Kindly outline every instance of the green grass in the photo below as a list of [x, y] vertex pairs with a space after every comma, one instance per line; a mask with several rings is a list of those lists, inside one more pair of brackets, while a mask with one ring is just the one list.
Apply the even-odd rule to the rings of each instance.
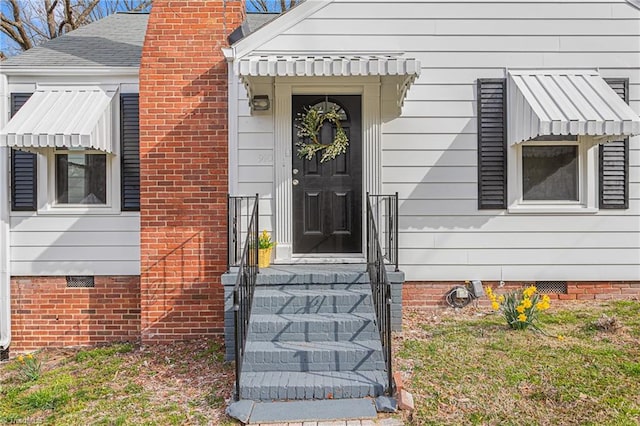
[[[25, 381], [19, 377], [17, 359], [0, 365], [0, 424], [21, 423], [55, 425], [61, 424], [68, 425], [172, 425], [221, 423], [236, 424], [224, 416], [225, 400], [231, 393], [232, 366], [222, 364], [224, 348], [216, 340], [198, 343], [184, 343], [173, 345], [159, 346], [143, 351], [131, 344], [119, 344], [77, 351], [68, 351], [54, 361], [47, 363], [40, 378], [34, 381]], [[43, 351], [43, 360], [51, 352]], [[215, 381], [218, 376], [223, 381]]]
[[[474, 316], [463, 313], [446, 315], [438, 320], [412, 318], [425, 333], [424, 337], [403, 339], [397, 349], [396, 367], [410, 377], [406, 384], [416, 400], [416, 410], [408, 424], [505, 424], [509, 425], [560, 424], [635, 425], [640, 423], [640, 302], [612, 302], [601, 305], [593, 304], [566, 305], [554, 308], [541, 315], [541, 325], [547, 335], [531, 330], [520, 331], [508, 329], [500, 315]], [[597, 329], [593, 324], [603, 313], [616, 318], [624, 327], [614, 333], [607, 333]], [[564, 340], [557, 339], [556, 334], [565, 336]]]

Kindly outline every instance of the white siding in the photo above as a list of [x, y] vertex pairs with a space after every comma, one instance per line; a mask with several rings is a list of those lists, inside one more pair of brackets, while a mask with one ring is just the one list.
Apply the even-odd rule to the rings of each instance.
[[11, 272], [13, 276], [45, 275], [140, 275], [140, 219], [138, 213], [124, 213], [120, 215], [35, 215], [16, 214], [11, 217]]
[[[233, 195], [252, 195], [259, 194], [261, 201], [259, 205], [259, 228], [273, 232], [274, 227], [272, 214], [273, 208], [274, 154], [274, 135], [273, 100], [271, 110], [264, 112], [257, 112], [252, 115], [248, 103], [247, 93], [243, 85], [239, 83], [238, 144], [238, 193]], [[256, 88], [259, 93], [271, 92], [269, 85], [264, 84]]]
[[[508, 214], [505, 210], [477, 210], [476, 79], [481, 78], [504, 78], [506, 68], [597, 68], [604, 77], [626, 77], [630, 79], [631, 107], [640, 112], [640, 11], [621, 0], [552, 2], [507, 0], [487, 2], [451, 1], [372, 1], [336, 0], [303, 21], [289, 28], [281, 35], [265, 41], [254, 53], [274, 54], [319, 53], [405, 53], [420, 60], [423, 68], [420, 77], [409, 90], [401, 117], [383, 124], [383, 187], [385, 194], [398, 191], [400, 196], [400, 263], [409, 280], [459, 280], [476, 278], [491, 280], [640, 280], [640, 137], [631, 138], [630, 205], [629, 210], [603, 210], [591, 215]], [[247, 193], [268, 189], [272, 163], [260, 164], [269, 154], [273, 136], [264, 121], [240, 117], [241, 142], [255, 153], [241, 153], [241, 182]], [[247, 133], [262, 132], [255, 140], [247, 141]]]

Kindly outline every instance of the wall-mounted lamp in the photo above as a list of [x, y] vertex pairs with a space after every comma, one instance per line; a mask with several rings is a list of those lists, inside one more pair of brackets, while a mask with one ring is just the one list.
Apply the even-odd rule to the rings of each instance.
[[265, 111], [269, 110], [270, 106], [270, 101], [268, 95], [254, 95], [251, 100], [251, 106], [252, 110], [257, 111]]

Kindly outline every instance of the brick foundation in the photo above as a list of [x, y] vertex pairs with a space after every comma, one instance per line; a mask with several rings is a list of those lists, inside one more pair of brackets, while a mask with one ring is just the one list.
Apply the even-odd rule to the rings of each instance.
[[[567, 294], [549, 294], [551, 300], [640, 300], [640, 281], [594, 282], [581, 282], [567, 281]], [[462, 285], [461, 282], [412, 282], [404, 282], [403, 289], [403, 307], [412, 308], [431, 308], [448, 306], [444, 297], [445, 293], [455, 286]], [[482, 281], [485, 287], [490, 286], [499, 293], [531, 285], [536, 283], [531, 281], [519, 282], [506, 282], [503, 288], [498, 288], [498, 282]], [[479, 302], [488, 306], [489, 302], [487, 298], [481, 298]]]
[[13, 277], [11, 283], [12, 319], [12, 337], [11, 350], [19, 351], [38, 349], [44, 347], [57, 347], [90, 345], [121, 341], [137, 341], [140, 336], [140, 281], [138, 276], [119, 276], [113, 277], [95, 276], [95, 288], [67, 288], [65, 277]]
[[244, 20], [244, 2], [240, 0], [218, 1], [191, 0], [174, 2], [156, 0], [151, 11], [143, 49], [140, 73], [141, 237], [141, 333], [143, 342], [166, 342], [223, 333], [224, 297], [220, 277], [226, 268], [226, 214], [228, 171], [228, 68], [221, 49], [228, 46], [226, 36]]

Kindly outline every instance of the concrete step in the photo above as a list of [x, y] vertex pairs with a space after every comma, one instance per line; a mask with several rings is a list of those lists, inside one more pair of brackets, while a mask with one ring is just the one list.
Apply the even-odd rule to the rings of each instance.
[[353, 289], [330, 289], [326, 288], [310, 289], [302, 289], [298, 286], [287, 289], [280, 289], [268, 287], [260, 287], [255, 290], [252, 314], [293, 314], [316, 313], [338, 313], [371, 312], [373, 308], [371, 299], [370, 290], [367, 286], [357, 286]]
[[241, 379], [241, 398], [259, 401], [274, 400], [332, 399], [337, 399], [371, 397], [382, 395], [386, 386], [387, 377], [385, 371], [381, 371], [335, 372], [243, 372]]
[[366, 264], [354, 265], [306, 265], [302, 268], [298, 265], [274, 265], [265, 269], [261, 269], [256, 282], [257, 286], [268, 285], [282, 284], [289, 285], [312, 284], [318, 284], [329, 285], [339, 283], [353, 284], [358, 283], [369, 283], [369, 278], [366, 269]]
[[299, 372], [312, 371], [338, 371], [383, 370], [385, 367], [380, 340], [364, 340], [355, 342], [336, 342], [324, 341], [318, 342], [258, 341], [247, 341], [242, 368], [243, 372], [254, 371], [295, 371]]
[[252, 314], [249, 331], [248, 340], [253, 341], [302, 341], [306, 342], [319, 341], [341, 341], [374, 340], [379, 337], [373, 313], [320, 313], [316, 314]]

